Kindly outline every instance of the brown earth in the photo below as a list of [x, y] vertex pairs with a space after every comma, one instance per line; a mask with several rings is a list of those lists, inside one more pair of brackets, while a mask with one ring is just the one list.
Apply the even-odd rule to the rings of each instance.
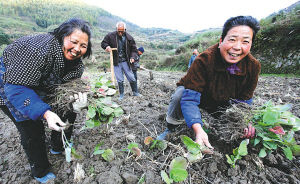
[[[48, 155], [57, 178], [49, 183], [120, 184], [125, 183], [132, 184], [137, 183], [141, 177], [145, 177], [145, 183], [150, 184], [164, 183], [160, 175], [161, 170], [168, 172], [168, 166], [173, 158], [182, 155], [182, 149], [186, 151], [178, 135], [184, 134], [194, 139], [194, 133], [184, 126], [179, 130], [168, 137], [169, 144], [166, 150], [151, 149], [144, 144], [144, 138], [148, 136], [155, 137], [165, 130], [165, 116], [171, 95], [175, 89], [175, 84], [185, 73], [175, 72], [153, 72], [154, 80], [150, 81], [148, 72], [138, 71], [139, 88], [143, 97], [135, 97], [131, 96], [130, 88], [127, 82], [125, 88], [125, 98], [120, 104], [125, 112], [124, 116], [114, 120], [111, 124], [81, 131], [79, 130], [84, 124], [84, 113], [77, 118], [76, 129], [73, 136], [73, 140], [76, 151], [83, 157], [79, 159], [73, 159], [70, 163], [66, 162], [63, 155]], [[300, 183], [300, 157], [294, 158], [292, 162], [285, 158], [281, 151], [274, 152], [263, 159], [258, 157], [256, 152], [248, 150], [249, 154], [237, 162], [236, 167], [232, 168], [226, 161], [225, 154], [232, 154], [232, 150], [242, 140], [238, 138], [243, 126], [238, 126], [234, 113], [228, 115], [232, 119], [225, 125], [222, 121], [213, 119], [210, 115], [202, 110], [203, 117], [206, 121], [206, 127], [210, 129], [209, 137], [214, 149], [214, 155], [205, 155], [201, 161], [188, 166], [188, 177], [183, 183], [235, 183], [239, 184], [256, 183]], [[13, 123], [1, 112], [0, 117], [0, 183], [4, 184], [11, 183], [37, 183], [30, 175], [30, 170], [28, 162], [20, 143], [19, 135]], [[255, 92], [254, 105], [261, 105], [270, 100], [277, 104], [293, 103], [292, 113], [299, 117], [300, 111], [300, 78], [274, 77], [260, 77], [258, 86]], [[96, 145], [102, 142], [101, 149], [113, 149], [116, 158], [110, 163], [106, 161], [99, 155], [92, 154]], [[141, 157], [137, 158], [125, 150], [130, 142], [137, 142], [142, 152]], [[81, 180], [74, 180], [75, 167], [79, 162], [85, 173]], [[300, 144], [300, 135], [298, 131], [295, 136], [298, 144]], [[89, 74], [90, 79], [97, 76]], [[130, 114], [129, 120], [125, 118]], [[113, 98], [117, 101], [117, 95]], [[238, 107], [246, 109], [250, 107]], [[49, 142], [49, 134], [46, 141]]]

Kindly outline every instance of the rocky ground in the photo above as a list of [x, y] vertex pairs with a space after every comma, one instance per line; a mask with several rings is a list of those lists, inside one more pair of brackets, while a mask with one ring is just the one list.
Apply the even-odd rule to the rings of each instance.
[[[165, 129], [165, 116], [171, 95], [175, 89], [175, 83], [185, 74], [178, 72], [153, 72], [154, 79], [150, 81], [148, 72], [139, 70], [139, 86], [142, 97], [132, 97], [128, 83], [125, 87], [125, 98], [120, 104], [126, 113], [108, 125], [103, 125], [93, 129], [79, 130], [84, 124], [84, 114], [80, 115], [77, 119], [73, 140], [77, 153], [81, 155], [82, 159], [73, 159], [70, 163], [66, 162], [63, 155], [48, 155], [54, 171], [57, 177], [52, 183], [119, 184], [125, 183], [136, 184], [142, 177], [147, 184], [156, 184], [163, 183], [160, 174], [161, 170], [168, 172], [168, 167], [172, 159], [178, 156], [182, 156], [182, 149], [186, 149], [179, 138], [180, 134], [187, 135], [194, 139], [193, 133], [184, 126], [179, 130], [168, 137], [168, 147], [163, 151], [156, 149], [151, 149], [143, 143], [145, 137], [150, 136], [154, 138]], [[211, 119], [210, 115], [203, 111], [203, 117], [207, 123], [207, 127], [213, 129], [209, 134], [211, 144], [215, 147], [213, 155], [205, 155], [201, 161], [187, 166], [188, 177], [183, 183], [236, 183], [240, 184], [255, 183], [300, 183], [300, 158], [296, 157], [291, 161], [285, 158], [281, 151], [274, 152], [263, 159], [258, 157], [256, 152], [252, 152], [238, 161], [234, 169], [226, 161], [225, 154], [232, 154], [232, 148], [236, 147], [235, 143], [230, 144], [230, 139], [222, 139], [225, 131], [218, 131], [217, 120]], [[30, 175], [30, 169], [24, 152], [20, 144], [19, 134], [11, 121], [1, 112], [0, 117], [0, 183], [4, 184], [11, 183], [37, 183]], [[255, 92], [254, 105], [260, 105], [271, 99], [276, 104], [284, 104], [289, 103], [293, 104], [292, 112], [299, 117], [300, 113], [300, 78], [272, 77], [259, 77], [259, 83]], [[94, 147], [101, 142], [101, 149], [113, 149], [116, 158], [110, 162], [105, 161], [100, 155], [93, 155]], [[142, 152], [141, 157], [136, 157], [125, 150], [130, 142], [137, 142]], [[78, 164], [83, 167], [84, 177], [75, 177], [75, 169]], [[300, 145], [299, 131], [295, 134], [296, 140]], [[114, 96], [115, 102], [118, 96]]]

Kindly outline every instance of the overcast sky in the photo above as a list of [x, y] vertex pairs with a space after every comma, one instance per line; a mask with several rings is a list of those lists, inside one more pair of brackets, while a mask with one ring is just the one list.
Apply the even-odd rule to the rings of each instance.
[[186, 33], [191, 33], [200, 30], [210, 28], [222, 27], [226, 20], [231, 17], [241, 15], [250, 15], [259, 20], [266, 17], [271, 14], [289, 6], [299, 0], [82, 0], [93, 5], [96, 5], [109, 12], [114, 15], [116, 15], [141, 27], [148, 28], [153, 27], [174, 29]]

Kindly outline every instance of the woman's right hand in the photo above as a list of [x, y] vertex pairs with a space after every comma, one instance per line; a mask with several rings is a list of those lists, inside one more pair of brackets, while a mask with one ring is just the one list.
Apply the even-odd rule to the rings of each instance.
[[43, 116], [46, 120], [48, 124], [48, 127], [52, 130], [54, 130], [60, 132], [60, 131], [65, 129], [66, 125], [60, 118], [57, 114], [49, 110], [47, 110], [44, 114]]
[[210, 143], [208, 139], [208, 135], [206, 133], [203, 129], [200, 123], [195, 123], [197, 124], [193, 124], [192, 127], [196, 135], [196, 140], [194, 141], [202, 146], [205, 146], [211, 149], [213, 149], [213, 148]]

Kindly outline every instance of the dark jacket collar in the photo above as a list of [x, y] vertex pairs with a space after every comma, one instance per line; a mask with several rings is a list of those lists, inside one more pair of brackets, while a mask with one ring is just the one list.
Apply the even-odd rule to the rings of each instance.
[[[227, 69], [231, 64], [228, 63], [221, 57], [220, 50], [221, 49], [217, 48], [216, 60], [215, 61], [215, 66], [214, 70], [220, 72], [228, 72]], [[242, 76], [246, 75], [246, 68], [248, 55], [242, 59], [242, 60], [238, 62], [236, 66], [241, 70], [234, 75], [237, 75]], [[218, 43], [216, 46], [218, 47]]]

